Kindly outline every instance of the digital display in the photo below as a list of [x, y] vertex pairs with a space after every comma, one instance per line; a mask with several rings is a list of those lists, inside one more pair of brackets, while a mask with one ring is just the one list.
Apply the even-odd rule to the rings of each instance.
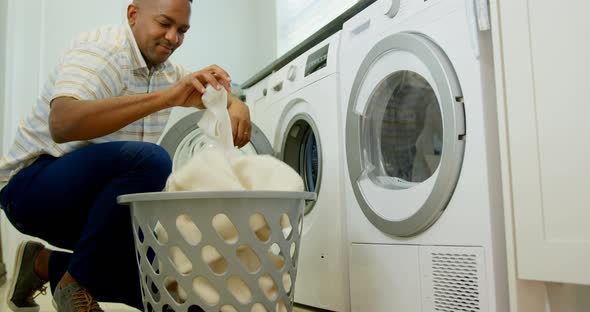
[[329, 48], [329, 44], [328, 44], [317, 51], [309, 55], [307, 59], [305, 70], [305, 77], [321, 69], [322, 68], [326, 67], [327, 63], [328, 54]]

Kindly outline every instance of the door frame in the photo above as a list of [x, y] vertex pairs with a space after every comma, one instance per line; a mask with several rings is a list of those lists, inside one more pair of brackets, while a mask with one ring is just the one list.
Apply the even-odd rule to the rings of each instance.
[[[416, 33], [395, 33], [378, 42], [369, 52], [363, 61], [357, 73], [351, 90], [351, 94], [347, 108], [346, 129], [346, 155], [350, 180], [357, 202], [367, 219], [381, 231], [399, 237], [407, 237], [416, 235], [428, 229], [440, 216], [444, 211], [454, 192], [461, 170], [465, 146], [465, 118], [462, 100], [462, 94], [457, 75], [450, 61], [443, 50], [435, 43], [426, 37]], [[365, 170], [362, 166], [363, 161], [361, 155], [363, 150], [361, 134], [363, 130], [363, 118], [355, 112], [356, 105], [364, 83], [376, 62], [390, 51], [401, 51], [410, 53], [426, 66], [433, 78], [434, 89], [437, 93], [443, 124], [443, 149], [433, 188], [423, 204], [414, 214], [404, 220], [389, 220], [373, 209], [363, 193], [357, 182]]]

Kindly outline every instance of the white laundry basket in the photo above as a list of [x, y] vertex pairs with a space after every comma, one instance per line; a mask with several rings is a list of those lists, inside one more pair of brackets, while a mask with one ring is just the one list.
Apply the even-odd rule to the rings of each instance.
[[119, 203], [130, 205], [145, 311], [180, 311], [196, 312], [200, 311], [247, 312], [280, 312], [293, 310], [294, 287], [297, 271], [297, 263], [305, 200], [315, 200], [316, 193], [300, 192], [242, 191], [238, 192], [192, 192], [132, 194], [119, 196]]

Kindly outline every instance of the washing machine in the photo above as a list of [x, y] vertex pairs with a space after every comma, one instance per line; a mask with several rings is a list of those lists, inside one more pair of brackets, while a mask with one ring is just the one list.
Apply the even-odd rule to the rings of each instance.
[[261, 118], [257, 118], [256, 111], [255, 107], [260, 103], [266, 101], [266, 98], [270, 76], [270, 74], [251, 86], [244, 90], [243, 91], [244, 97], [245, 97], [244, 101], [250, 110], [250, 117], [253, 122], [257, 121]]
[[351, 310], [360, 312], [419, 311], [463, 311], [504, 312], [509, 310], [503, 216], [491, 41], [486, 0], [379, 0], [343, 25], [341, 61], [342, 111], [344, 140], [341, 145], [345, 161], [344, 193], [346, 200], [350, 246], [350, 274]]
[[[317, 192], [317, 200], [306, 203], [300, 251], [298, 258], [298, 271], [294, 289], [295, 302], [301, 304], [333, 311], [349, 311], [348, 270], [342, 199], [340, 140], [338, 50], [341, 32], [337, 32], [294, 59], [285, 66], [273, 73], [263, 85], [257, 84], [257, 90], [246, 91], [247, 101], [251, 102], [253, 119], [271, 143], [276, 156], [296, 170], [303, 178], [306, 191]], [[247, 100], [250, 93], [254, 94], [253, 100]]]

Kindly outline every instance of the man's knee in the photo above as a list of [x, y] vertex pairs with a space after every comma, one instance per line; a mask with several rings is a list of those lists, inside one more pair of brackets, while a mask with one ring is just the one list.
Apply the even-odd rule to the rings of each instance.
[[143, 171], [148, 174], [153, 178], [163, 179], [165, 181], [170, 174], [172, 169], [172, 161], [167, 151], [160, 146], [156, 144], [144, 142], [127, 142], [123, 148], [124, 153], [131, 162], [130, 167], [131, 169]]

